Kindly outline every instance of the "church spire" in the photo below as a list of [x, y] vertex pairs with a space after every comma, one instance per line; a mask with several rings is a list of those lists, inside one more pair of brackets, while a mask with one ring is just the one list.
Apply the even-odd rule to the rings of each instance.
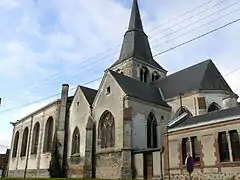
[[149, 43], [148, 38], [143, 29], [143, 27], [141, 17], [137, 0], [133, 0], [131, 15], [128, 29], [126, 33], [125, 34], [120, 54], [119, 59], [110, 67], [112, 67], [130, 58], [136, 59], [141, 61], [158, 69], [161, 70], [165, 71], [153, 58]]
[[137, 0], [133, 0], [131, 15], [129, 25], [128, 31], [134, 30], [138, 30], [143, 31], [143, 26], [142, 24], [141, 17], [138, 4]]

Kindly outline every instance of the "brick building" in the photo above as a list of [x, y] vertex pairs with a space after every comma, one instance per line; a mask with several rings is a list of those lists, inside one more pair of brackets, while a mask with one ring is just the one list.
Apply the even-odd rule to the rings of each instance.
[[[168, 124], [168, 129], [165, 135], [165, 143], [169, 145], [167, 149], [164, 153], [165, 167], [165, 175], [169, 175], [173, 179], [183, 179], [188, 176], [186, 169], [185, 159], [189, 153], [193, 157], [195, 164], [195, 169], [193, 173], [193, 177], [200, 177], [203, 179], [209, 179], [210, 177], [213, 179], [235, 179], [240, 178], [239, 172], [240, 172], [240, 106], [213, 112], [203, 115], [187, 118], [184, 115], [175, 121]], [[176, 156], [171, 156], [171, 154], [176, 154]]]
[[128, 29], [125, 34], [119, 58], [114, 64], [105, 71], [104, 76], [97, 90], [79, 85], [73, 97], [68, 96], [69, 85], [63, 84], [61, 98], [32, 113], [18, 121], [13, 123], [13, 132], [8, 177], [49, 177], [47, 170], [49, 166], [51, 146], [54, 132], [58, 137], [61, 144], [60, 153], [63, 158], [62, 164], [67, 177], [89, 177], [118, 179], [119, 178], [157, 179], [161, 178], [182, 179], [185, 174], [184, 160], [187, 153], [192, 154], [197, 165], [193, 175], [199, 177], [214, 178], [234, 176], [239, 172], [239, 126], [240, 109], [237, 101], [238, 97], [231, 89], [214, 64], [212, 60], [207, 60], [167, 76], [167, 71], [154, 60], [147, 36], [144, 31], [137, 0], [133, 0], [132, 10]]

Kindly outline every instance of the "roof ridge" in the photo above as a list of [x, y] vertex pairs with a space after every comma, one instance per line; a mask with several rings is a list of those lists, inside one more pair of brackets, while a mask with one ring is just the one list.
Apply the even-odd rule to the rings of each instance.
[[81, 88], [85, 88], [91, 90], [97, 91], [97, 90], [92, 88], [81, 85], [77, 85]]

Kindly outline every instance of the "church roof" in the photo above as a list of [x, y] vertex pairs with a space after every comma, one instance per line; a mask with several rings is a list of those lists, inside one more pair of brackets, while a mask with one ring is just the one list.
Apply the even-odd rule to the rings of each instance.
[[137, 0], [133, 0], [133, 2], [130, 20], [128, 29], [124, 36], [124, 38], [121, 50], [119, 59], [110, 67], [112, 67], [130, 58], [135, 58], [155, 67], [156, 68], [165, 71], [153, 58], [151, 50], [149, 43], [148, 38], [144, 31], [141, 18], [138, 4]]
[[233, 93], [233, 92], [216, 67], [212, 61], [213, 60], [207, 60], [202, 62], [182, 70], [168, 76], [155, 82], [154, 84], [161, 88], [164, 98], [166, 99], [178, 96], [183, 93], [183, 94], [191, 91], [200, 90], [221, 90]]
[[[170, 127], [168, 128], [170, 129], [174, 129], [185, 128], [193, 126], [197, 127], [203, 125], [204, 125], [221, 122], [220, 121], [220, 119], [228, 120], [232, 119], [233, 120], [237, 118], [238, 117], [236, 116], [240, 116], [240, 106], [235, 106], [237, 107], [234, 107], [222, 110], [210, 112], [203, 115], [195, 116], [188, 118], [184, 118]], [[236, 118], [234, 118], [235, 116]]]
[[120, 86], [125, 93], [130, 96], [133, 97], [156, 104], [163, 105], [161, 106], [169, 107], [169, 106], [162, 98], [158, 88], [142, 82], [131, 78], [122, 74], [109, 70], [110, 73], [114, 78]]
[[92, 105], [94, 100], [97, 93], [97, 90], [82, 86], [79, 86], [81, 89], [87, 100], [90, 106], [91, 105]]

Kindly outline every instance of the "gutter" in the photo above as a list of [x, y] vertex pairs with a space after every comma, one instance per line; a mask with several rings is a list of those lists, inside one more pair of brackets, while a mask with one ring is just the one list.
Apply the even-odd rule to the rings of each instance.
[[167, 125], [166, 127], [167, 139], [168, 153], [168, 168], [169, 180], [170, 180], [170, 154], [169, 141], [169, 136], [168, 132], [169, 126]]

